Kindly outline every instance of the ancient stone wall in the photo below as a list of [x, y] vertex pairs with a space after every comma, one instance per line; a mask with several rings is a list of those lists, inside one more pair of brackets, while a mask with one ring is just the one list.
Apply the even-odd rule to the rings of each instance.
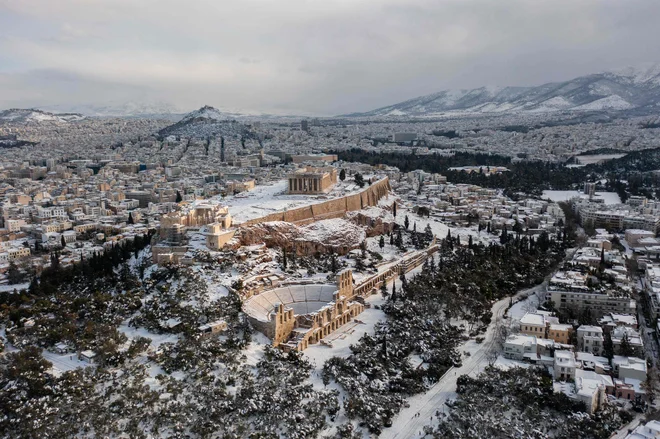
[[394, 265], [384, 272], [378, 273], [362, 281], [359, 285], [354, 288], [354, 295], [359, 296], [366, 297], [377, 291], [383, 283], [386, 283], [402, 274], [406, 274], [424, 262], [429, 257], [439, 250], [439, 246], [433, 242], [427, 249], [415, 252], [411, 255], [403, 259], [398, 263]]
[[244, 222], [240, 226], [246, 226], [265, 222], [278, 221], [284, 221], [302, 225], [323, 219], [344, 217], [345, 212], [359, 210], [368, 206], [376, 206], [381, 198], [387, 195], [391, 189], [389, 179], [386, 177], [369, 186], [358, 193], [335, 199], [307, 206], [267, 215], [263, 217], [253, 219]]

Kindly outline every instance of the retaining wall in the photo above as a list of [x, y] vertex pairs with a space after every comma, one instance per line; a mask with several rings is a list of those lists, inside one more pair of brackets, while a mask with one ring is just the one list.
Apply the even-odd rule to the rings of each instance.
[[260, 223], [274, 221], [283, 221], [301, 225], [306, 224], [324, 219], [343, 217], [346, 212], [360, 210], [365, 207], [377, 205], [380, 199], [387, 195], [391, 189], [389, 179], [386, 177], [369, 186], [358, 193], [310, 205], [281, 212], [273, 213], [268, 215], [243, 222], [239, 226], [247, 226]]

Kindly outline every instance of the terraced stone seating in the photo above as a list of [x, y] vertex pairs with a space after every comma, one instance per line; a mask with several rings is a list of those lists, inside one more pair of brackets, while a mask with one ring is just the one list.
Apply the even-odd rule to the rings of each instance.
[[283, 304], [287, 307], [293, 309], [295, 314], [299, 315], [304, 314], [309, 314], [319, 310], [333, 301], [333, 295], [337, 288], [335, 285], [326, 285], [319, 284], [315, 285], [291, 285], [264, 292], [249, 299], [244, 306], [245, 312], [250, 316], [260, 321], [268, 322], [271, 313], [278, 304]]

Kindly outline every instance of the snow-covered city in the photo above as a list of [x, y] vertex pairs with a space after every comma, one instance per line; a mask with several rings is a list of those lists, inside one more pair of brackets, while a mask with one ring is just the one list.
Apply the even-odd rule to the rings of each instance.
[[0, 286], [0, 438], [361, 439], [645, 439], [660, 438], [660, 63], [660, 52], [649, 41], [657, 41], [660, 3], [527, 2], [366, 0], [314, 2], [143, 1], [9, 0], [0, 3]]

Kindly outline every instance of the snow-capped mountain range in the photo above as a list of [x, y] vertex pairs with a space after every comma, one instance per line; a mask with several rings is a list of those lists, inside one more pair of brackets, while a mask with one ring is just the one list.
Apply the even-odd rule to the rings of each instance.
[[55, 122], [64, 123], [82, 120], [86, 117], [77, 113], [62, 113], [56, 114], [36, 109], [7, 109], [9, 110], [0, 111], [0, 123], [20, 123], [18, 124], [37, 122]]
[[528, 87], [482, 87], [474, 89], [447, 90], [409, 100], [363, 113], [354, 113], [345, 116], [368, 117], [399, 116], [426, 116], [459, 115], [520, 112], [521, 113], [538, 113], [564, 111], [612, 111], [629, 110], [644, 114], [660, 112], [660, 63], [636, 68], [633, 67], [583, 76], [567, 81]]

